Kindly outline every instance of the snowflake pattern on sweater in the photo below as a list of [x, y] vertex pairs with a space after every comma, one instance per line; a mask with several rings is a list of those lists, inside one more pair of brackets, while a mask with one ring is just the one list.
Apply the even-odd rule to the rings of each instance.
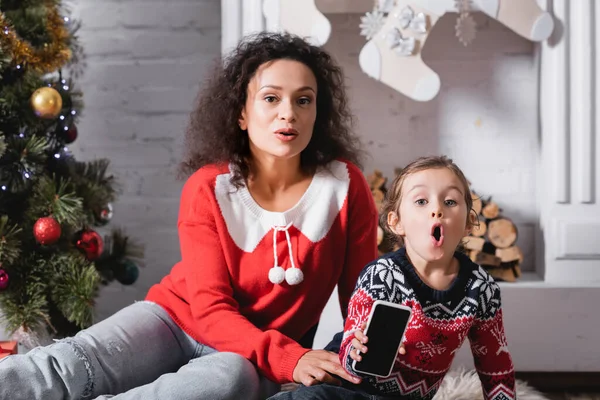
[[[516, 398], [514, 369], [503, 327], [500, 288], [488, 273], [462, 253], [454, 253], [460, 264], [459, 273], [449, 289], [441, 291], [430, 288], [419, 277], [403, 249], [385, 255], [366, 266], [361, 273], [350, 301], [340, 352], [340, 359], [345, 369], [351, 374], [363, 377], [362, 387], [372, 393], [406, 399], [432, 399], [439, 388], [455, 356], [465, 339], [469, 339], [476, 369], [478, 373], [486, 400], [512, 400]], [[406, 355], [398, 355], [391, 375], [385, 378], [375, 377], [358, 373], [352, 369], [352, 360], [349, 355], [353, 347], [351, 343], [355, 332], [368, 319], [373, 303], [377, 300], [389, 301], [411, 307], [413, 314], [406, 331], [404, 343]]]

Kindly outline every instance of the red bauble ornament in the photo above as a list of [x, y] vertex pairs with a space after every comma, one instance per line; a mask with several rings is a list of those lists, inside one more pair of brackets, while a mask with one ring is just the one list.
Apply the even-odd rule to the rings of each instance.
[[64, 131], [64, 140], [66, 144], [69, 144], [74, 142], [77, 138], [78, 134], [78, 130], [75, 124], [71, 124], [68, 128], [68, 130]]
[[33, 228], [33, 233], [35, 238], [37, 242], [43, 245], [50, 245], [56, 243], [60, 237], [61, 233], [61, 226], [54, 218], [50, 217], [44, 217], [37, 220]]
[[9, 276], [7, 272], [3, 269], [0, 269], [0, 290], [3, 290], [7, 288], [9, 283]]
[[76, 242], [76, 246], [85, 253], [86, 257], [90, 262], [96, 259], [102, 254], [104, 245], [102, 237], [96, 232], [92, 230], [85, 230], [80, 233], [79, 238]]

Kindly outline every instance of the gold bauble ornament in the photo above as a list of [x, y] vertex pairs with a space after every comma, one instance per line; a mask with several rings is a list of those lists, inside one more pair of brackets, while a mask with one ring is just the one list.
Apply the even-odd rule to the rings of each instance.
[[31, 97], [31, 105], [36, 115], [41, 118], [48, 119], [56, 118], [62, 110], [62, 98], [59, 92], [53, 88], [49, 87], [43, 87], [36, 90]]

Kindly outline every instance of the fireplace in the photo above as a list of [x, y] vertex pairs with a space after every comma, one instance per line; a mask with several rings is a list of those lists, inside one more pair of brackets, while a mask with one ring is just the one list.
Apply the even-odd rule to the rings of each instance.
[[[517, 369], [523, 371], [597, 371], [600, 354], [596, 349], [594, 324], [598, 317], [595, 304], [600, 302], [600, 210], [597, 198], [599, 178], [596, 156], [599, 146], [596, 136], [600, 115], [598, 97], [600, 81], [595, 75], [600, 69], [600, 30], [594, 24], [600, 20], [600, 7], [592, 0], [538, 2], [554, 15], [556, 29], [549, 40], [535, 44], [521, 38], [494, 20], [478, 13], [475, 17], [480, 29], [474, 42], [465, 48], [454, 38], [453, 27], [456, 15], [447, 15], [441, 18], [423, 50], [423, 58], [441, 77], [442, 87], [439, 96], [427, 103], [416, 102], [361, 73], [357, 58], [365, 39], [359, 35], [359, 17], [373, 6], [371, 0], [316, 0], [331, 24], [331, 33], [324, 46], [340, 61], [347, 75], [352, 105], [358, 120], [358, 130], [372, 155], [364, 170], [368, 175], [375, 167], [391, 178], [395, 169], [416, 155], [442, 153], [453, 157], [465, 172], [478, 193], [491, 197], [501, 206], [504, 215], [516, 221], [519, 232], [519, 243], [525, 254], [524, 273], [517, 283], [501, 283], [507, 334]], [[269, 25], [261, 12], [262, 0], [222, 0], [223, 50], [227, 50], [246, 33], [264, 29]], [[326, 317], [317, 334], [316, 345], [323, 345], [339, 327], [341, 318], [335, 292], [324, 312]], [[470, 365], [469, 349], [462, 349], [455, 363]]]

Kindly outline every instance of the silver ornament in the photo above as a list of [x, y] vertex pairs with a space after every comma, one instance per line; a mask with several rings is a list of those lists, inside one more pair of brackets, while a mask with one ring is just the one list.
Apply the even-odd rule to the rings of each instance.
[[97, 217], [97, 223], [100, 225], [104, 225], [110, 222], [113, 216], [113, 207], [111, 203], [110, 202], [106, 204], [106, 206], [101, 208], [96, 217]]
[[390, 48], [394, 50], [395, 53], [401, 56], [409, 56], [413, 54], [417, 43], [415, 37], [404, 37], [398, 28], [393, 28], [385, 34], [384, 38]]

